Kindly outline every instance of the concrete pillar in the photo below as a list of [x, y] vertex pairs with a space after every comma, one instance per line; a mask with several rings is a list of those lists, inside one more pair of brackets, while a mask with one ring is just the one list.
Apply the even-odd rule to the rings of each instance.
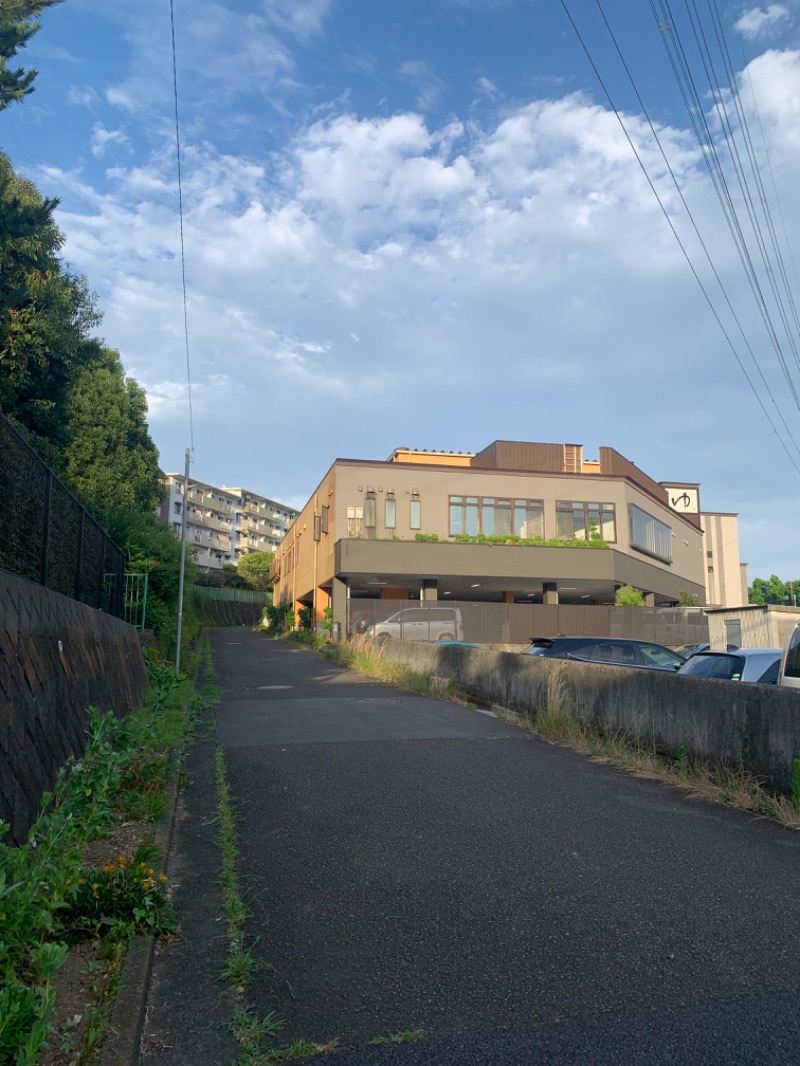
[[655, 598], [654, 593], [650, 592], [644, 594], [644, 606], [649, 608], [655, 607]]
[[334, 641], [347, 639], [347, 624], [348, 590], [346, 581], [334, 577], [332, 581], [331, 594], [331, 602], [333, 609], [333, 630], [332, 637]]
[[506, 604], [513, 604], [515, 601], [515, 593], [506, 591], [503, 594], [503, 602]]
[[422, 579], [421, 586], [421, 599], [424, 601], [438, 601], [438, 584], [436, 579]]
[[558, 590], [557, 582], [543, 582], [543, 604], [556, 605], [559, 603]]

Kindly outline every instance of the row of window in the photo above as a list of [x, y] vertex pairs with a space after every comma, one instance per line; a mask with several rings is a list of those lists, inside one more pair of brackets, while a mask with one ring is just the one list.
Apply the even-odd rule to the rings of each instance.
[[[468, 496], [451, 496], [449, 504], [449, 535], [517, 536], [523, 538], [544, 537], [543, 500]], [[576, 501], [556, 501], [556, 537], [560, 539], [589, 539], [600, 537], [608, 542], [616, 542], [615, 509], [613, 504]]]
[[[470, 496], [449, 496], [449, 536], [517, 536], [521, 538], [544, 537], [543, 500]], [[610, 544], [617, 541], [615, 505], [611, 503], [580, 501], [556, 501], [556, 538], [568, 540], [591, 540], [598, 537]], [[634, 505], [629, 505], [630, 533], [631, 546], [664, 561], [672, 562], [672, 532], [670, 526]], [[351, 507], [347, 509], [348, 536], [356, 536], [377, 526], [377, 499], [373, 493], [365, 495], [363, 508]], [[397, 505], [393, 494], [384, 499], [384, 529], [395, 530], [397, 522]], [[421, 500], [415, 497], [409, 501], [409, 527], [413, 531], [421, 530]], [[315, 540], [318, 537], [315, 519]], [[327, 532], [327, 517], [323, 532]]]
[[[377, 499], [375, 495], [369, 493], [365, 496], [363, 508], [352, 507], [347, 509], [348, 535], [352, 536], [357, 535], [364, 529], [374, 529], [377, 525]], [[397, 525], [397, 503], [394, 495], [387, 495], [384, 501], [384, 529], [395, 529]], [[421, 500], [414, 496], [409, 502], [409, 526], [412, 531], [421, 531]]]

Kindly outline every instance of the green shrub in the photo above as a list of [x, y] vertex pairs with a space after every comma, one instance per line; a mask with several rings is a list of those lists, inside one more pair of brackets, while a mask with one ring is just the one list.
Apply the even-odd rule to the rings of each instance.
[[615, 599], [615, 605], [620, 606], [628, 606], [643, 607], [645, 603], [643, 592], [628, 585], [623, 585], [616, 590]]
[[281, 605], [269, 605], [264, 608], [263, 616], [270, 631], [277, 634], [283, 633], [290, 629], [294, 622], [294, 612], [291, 604], [283, 604]]

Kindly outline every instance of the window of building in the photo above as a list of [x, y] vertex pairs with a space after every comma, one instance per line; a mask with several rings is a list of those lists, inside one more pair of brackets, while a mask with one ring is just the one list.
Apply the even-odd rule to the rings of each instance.
[[608, 542], [616, 541], [614, 504], [608, 503], [599, 503], [579, 501], [556, 501], [556, 534], [559, 539], [591, 540], [593, 536], [598, 536]]
[[543, 536], [543, 505], [541, 500], [533, 500], [509, 498], [451, 496], [449, 503], [449, 536], [463, 534], [474, 536], [481, 534], [488, 536], [515, 536], [530, 538]]
[[328, 534], [329, 511], [329, 507], [324, 505], [321, 509], [321, 533]]
[[672, 562], [672, 532], [670, 526], [634, 505], [629, 505], [630, 527], [630, 536], [631, 546], [648, 554], [667, 562]]
[[410, 530], [421, 530], [421, 500], [414, 498], [410, 502]]
[[396, 526], [396, 502], [394, 496], [387, 496], [385, 502], [385, 529], [394, 529]]
[[374, 493], [367, 493], [364, 500], [363, 517], [363, 523], [365, 528], [374, 528], [376, 525], [376, 498]]
[[361, 535], [363, 531], [363, 509], [359, 507], [348, 507], [346, 515], [347, 519], [348, 533], [348, 537], [357, 537]]

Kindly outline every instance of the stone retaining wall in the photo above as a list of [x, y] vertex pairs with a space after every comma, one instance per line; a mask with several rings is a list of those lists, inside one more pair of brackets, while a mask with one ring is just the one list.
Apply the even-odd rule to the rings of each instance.
[[522, 713], [534, 712], [548, 704], [569, 704], [580, 717], [613, 729], [627, 730], [673, 753], [683, 746], [691, 757], [719, 759], [733, 767], [744, 768], [765, 778], [779, 790], [792, 791], [792, 760], [800, 755], [800, 692], [777, 687], [685, 677], [663, 672], [589, 664], [510, 653], [422, 643], [387, 641], [383, 648], [384, 657], [416, 671], [453, 680], [463, 690], [487, 704], [495, 704]]
[[137, 630], [121, 620], [15, 576], [0, 571], [0, 819], [11, 824], [5, 842], [21, 842], [37, 814], [42, 794], [52, 788], [58, 770], [70, 756], [77, 756], [84, 750], [89, 706], [123, 715], [140, 704], [149, 686]]

